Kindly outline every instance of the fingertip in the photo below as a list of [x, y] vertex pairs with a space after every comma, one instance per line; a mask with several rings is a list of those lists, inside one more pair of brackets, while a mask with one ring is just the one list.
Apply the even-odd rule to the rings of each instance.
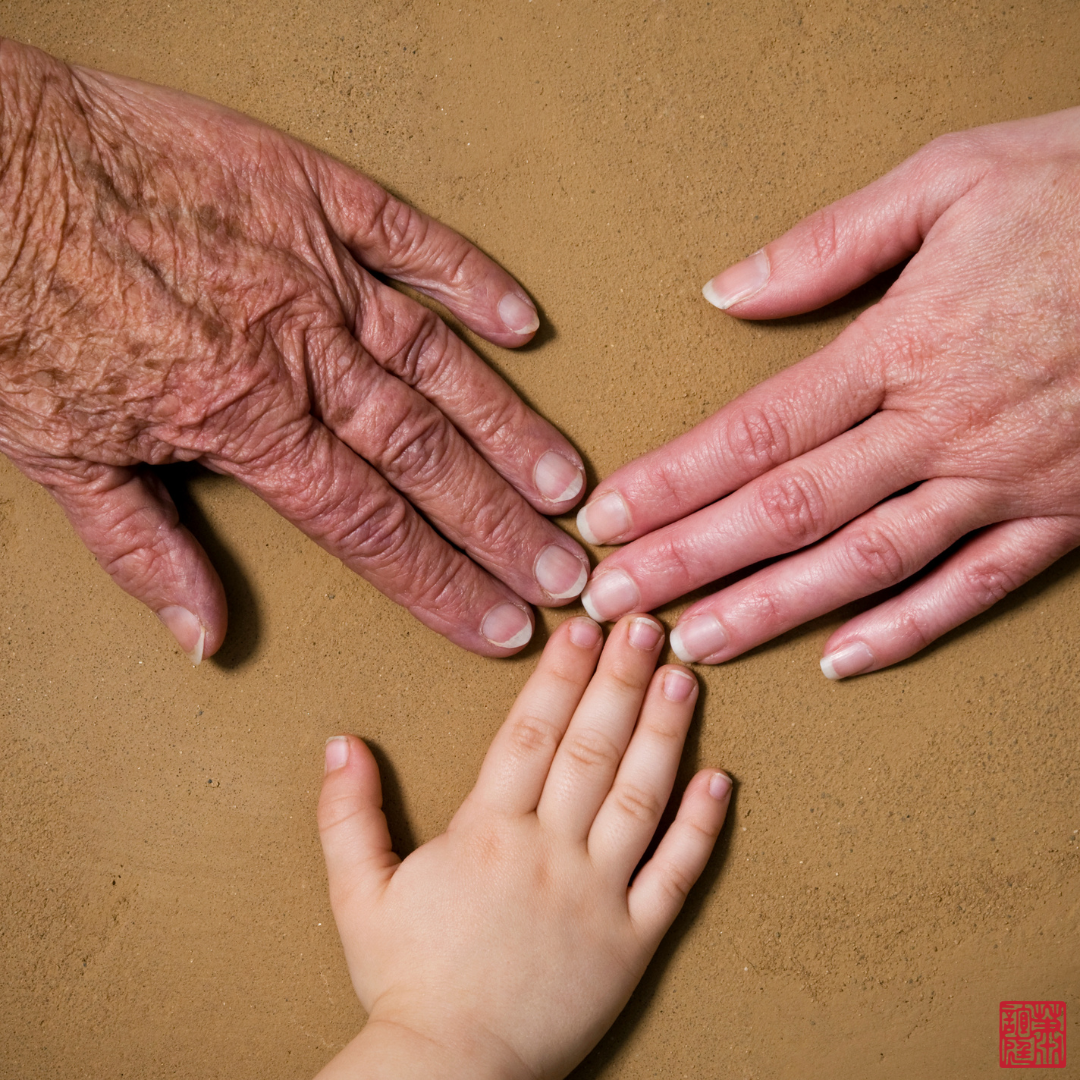
[[529, 609], [507, 602], [503, 602], [490, 609], [481, 622], [481, 634], [490, 644], [498, 649], [516, 652], [525, 647], [531, 639], [534, 628], [533, 618]]
[[539, 326], [538, 312], [530, 299], [521, 293], [511, 291], [503, 295], [497, 306], [498, 315], [507, 331], [524, 339], [520, 344], [525, 344], [535, 333]]
[[324, 773], [328, 774], [344, 767], [348, 762], [350, 749], [348, 736], [343, 735], [330, 736], [326, 741], [324, 751]]
[[770, 282], [771, 267], [769, 258], [764, 247], [749, 257], [730, 267], [706, 283], [702, 290], [703, 295], [708, 302], [724, 312], [756, 295]]
[[709, 777], [707, 790], [709, 794], [715, 801], [725, 804], [729, 802], [733, 785], [732, 778], [722, 771], [717, 770]]
[[602, 629], [593, 619], [582, 617], [576, 617], [567, 621], [567, 635], [569, 639], [575, 646], [590, 651], [595, 650], [602, 640]]
[[696, 678], [690, 670], [681, 666], [671, 665], [661, 670], [661, 681], [663, 696], [672, 703], [680, 704], [689, 701], [696, 693], [698, 689], [698, 683]]

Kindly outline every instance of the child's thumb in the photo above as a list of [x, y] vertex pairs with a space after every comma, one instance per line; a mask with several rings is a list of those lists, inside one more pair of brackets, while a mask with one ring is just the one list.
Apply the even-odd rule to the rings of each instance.
[[325, 750], [326, 768], [318, 809], [318, 825], [328, 873], [331, 904], [336, 908], [355, 892], [368, 893], [381, 888], [390, 877], [400, 861], [392, 851], [390, 834], [381, 807], [382, 795], [378, 767], [370, 751], [361, 740], [353, 736], [334, 736], [327, 741]]

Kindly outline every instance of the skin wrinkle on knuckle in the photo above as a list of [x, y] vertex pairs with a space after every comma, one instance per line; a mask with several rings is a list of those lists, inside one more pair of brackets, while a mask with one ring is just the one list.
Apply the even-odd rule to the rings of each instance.
[[608, 737], [595, 730], [570, 731], [564, 738], [560, 746], [560, 753], [564, 752], [569, 760], [582, 771], [592, 771], [600, 767], [615, 768], [622, 756], [621, 749]]
[[903, 550], [884, 528], [872, 526], [862, 526], [847, 539], [847, 557], [858, 576], [873, 583], [880, 588], [894, 584], [907, 576], [907, 561]]
[[525, 713], [515, 719], [509, 730], [511, 747], [522, 756], [530, 756], [542, 754], [554, 754], [561, 740], [561, 730], [550, 721], [531, 713]]
[[615, 786], [612, 793], [617, 808], [625, 815], [647, 825], [659, 819], [664, 807], [654, 792], [624, 780]]
[[970, 597], [974, 597], [982, 609], [988, 608], [1003, 599], [1022, 582], [1018, 577], [1002, 566], [988, 561], [979, 560], [964, 568], [962, 578], [961, 590]]
[[788, 549], [800, 548], [823, 535], [826, 517], [826, 501], [815, 479], [807, 473], [793, 470], [764, 478], [758, 490], [756, 500], [759, 517], [776, 539]]
[[774, 405], [763, 403], [745, 405], [733, 418], [727, 430], [727, 450], [737, 462], [747, 462], [758, 472], [764, 472], [788, 460], [790, 456], [791, 442], [784, 419], [773, 411]]
[[824, 273], [831, 269], [841, 249], [841, 240], [838, 216], [833, 206], [826, 206], [813, 213], [807, 221], [810, 243], [807, 251], [812, 269]]
[[400, 419], [381, 448], [377, 460], [379, 469], [391, 484], [401, 490], [407, 490], [413, 498], [421, 498], [440, 489], [448, 477], [454, 474], [460, 455], [455, 452], [457, 440], [454, 432], [440, 412], [425, 405], [413, 403], [410, 408], [410, 414]]

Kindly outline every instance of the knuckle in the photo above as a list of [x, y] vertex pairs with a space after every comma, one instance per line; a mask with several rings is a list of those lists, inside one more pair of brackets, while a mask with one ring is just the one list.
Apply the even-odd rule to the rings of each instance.
[[880, 528], [864, 527], [855, 532], [848, 540], [848, 558], [859, 577], [881, 587], [891, 585], [907, 576], [907, 562], [904, 553], [894, 539]]
[[618, 809], [625, 815], [643, 824], [648, 825], [658, 821], [663, 809], [663, 805], [654, 793], [632, 784], [620, 784], [613, 790], [613, 798]]
[[760, 473], [790, 459], [790, 440], [785, 426], [771, 409], [763, 404], [745, 407], [734, 419], [728, 431], [728, 448], [737, 461], [748, 462]]
[[388, 195], [377, 213], [374, 227], [396, 263], [409, 262], [416, 250], [423, 247], [428, 230], [426, 217], [421, 214], [408, 204]]
[[662, 880], [664, 890], [669, 897], [680, 905], [686, 900], [696, 880], [680, 867], [670, 863], [665, 869]]
[[759, 514], [767, 527], [787, 548], [799, 548], [820, 537], [825, 530], [826, 506], [824, 497], [816, 481], [805, 472], [790, 471], [764, 479], [758, 493]]
[[431, 311], [424, 309], [419, 321], [412, 326], [410, 336], [384, 363], [385, 367], [408, 385], [415, 387], [424, 382], [437, 380], [448, 356], [449, 331], [445, 323]]
[[560, 730], [548, 720], [533, 714], [525, 714], [514, 721], [509, 733], [512, 747], [521, 753], [529, 755], [553, 754], [559, 744], [561, 736]]
[[391, 433], [380, 459], [380, 470], [389, 482], [400, 489], [405, 488], [413, 492], [427, 490], [437, 485], [447, 472], [454, 442], [452, 431], [442, 415], [428, 407], [418, 407], [400, 421]]
[[406, 504], [401, 499], [381, 498], [366, 503], [335, 525], [326, 529], [326, 538], [336, 551], [374, 565], [388, 565], [398, 562], [410, 539], [409, 512]]
[[1017, 576], [1004, 567], [983, 560], [979, 560], [966, 567], [963, 573], [962, 588], [964, 592], [975, 599], [981, 609], [988, 608], [1005, 597], [1021, 583]]
[[562, 748], [572, 763], [582, 770], [592, 771], [603, 768], [614, 769], [621, 757], [620, 749], [609, 739], [596, 731], [581, 731], [568, 735], [563, 741]]

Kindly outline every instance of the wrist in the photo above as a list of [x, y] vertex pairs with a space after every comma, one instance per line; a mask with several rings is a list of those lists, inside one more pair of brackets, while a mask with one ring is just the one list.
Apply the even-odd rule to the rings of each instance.
[[537, 1080], [509, 1046], [485, 1028], [453, 1015], [395, 1016], [374, 1012], [359, 1035], [318, 1074], [317, 1080], [475, 1080]]

